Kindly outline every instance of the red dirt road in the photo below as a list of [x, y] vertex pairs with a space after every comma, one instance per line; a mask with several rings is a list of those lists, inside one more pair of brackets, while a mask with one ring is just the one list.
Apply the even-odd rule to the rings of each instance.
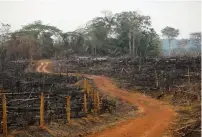
[[[112, 82], [108, 77], [102, 76], [89, 75], [85, 75], [93, 80], [97, 88], [101, 90], [103, 92], [109, 95], [120, 98], [138, 107], [139, 111], [142, 115], [133, 119], [127, 120], [118, 124], [115, 126], [109, 129], [107, 129], [101, 132], [93, 134], [94, 135], [89, 135], [89, 137], [160, 137], [164, 136], [164, 133], [168, 132], [168, 128], [174, 119], [176, 115], [172, 106], [163, 104], [164, 103], [154, 99], [150, 98], [152, 97], [145, 96], [139, 93], [133, 93], [126, 91], [128, 90], [121, 89], [116, 86]], [[42, 61], [40, 65], [37, 67], [37, 71], [39, 72], [52, 73], [46, 68], [50, 68], [51, 62], [47, 61]]]

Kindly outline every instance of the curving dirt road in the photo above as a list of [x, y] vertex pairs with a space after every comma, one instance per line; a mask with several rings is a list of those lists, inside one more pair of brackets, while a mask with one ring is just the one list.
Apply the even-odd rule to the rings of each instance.
[[[128, 102], [137, 106], [139, 110], [139, 111], [142, 115], [139, 117], [122, 122], [111, 128], [95, 134], [91, 135], [88, 136], [91, 137], [160, 137], [164, 136], [164, 133], [168, 132], [168, 128], [174, 119], [176, 115], [171, 105], [166, 105], [159, 101], [143, 95], [139, 93], [135, 93], [127, 92], [129, 91], [123, 89], [119, 89], [116, 85], [112, 84], [112, 82], [109, 77], [102, 76], [88, 75], [84, 75], [94, 80], [94, 82], [97, 87], [97, 88], [101, 90], [107, 94], [120, 98]], [[51, 63], [50, 61], [42, 61], [38, 67], [37, 67], [36, 71], [40, 72], [51, 73], [50, 67]]]

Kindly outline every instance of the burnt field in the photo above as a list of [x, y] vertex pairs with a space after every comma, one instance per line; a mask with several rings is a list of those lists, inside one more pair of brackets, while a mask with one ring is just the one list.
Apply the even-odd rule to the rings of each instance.
[[[76, 112], [80, 112], [82, 109], [81, 103], [82, 105], [83, 92], [77, 87], [71, 85], [78, 81], [77, 77], [70, 76], [54, 75], [50, 75], [39, 73], [24, 72], [27, 66], [26, 62], [22, 63], [16, 62], [8, 62], [5, 67], [6, 70], [0, 73], [1, 77], [1, 84], [2, 88], [1, 92], [5, 94], [7, 102], [7, 109], [8, 125], [9, 129], [35, 124], [39, 122], [40, 104], [40, 96], [43, 91], [44, 95], [44, 99], [45, 119], [47, 121], [51, 117], [48, 115], [55, 115], [53, 119], [62, 119], [60, 118], [66, 119], [66, 97], [71, 96], [72, 103], [71, 108], [73, 113], [72, 113], [71, 117], [80, 117], [84, 114], [76, 114]], [[1, 120], [2, 118], [2, 108], [1, 110]], [[0, 104], [2, 106], [2, 99]]]
[[151, 92], [159, 90], [164, 91], [169, 91], [175, 88], [182, 87], [182, 85], [197, 83], [201, 80], [201, 75], [200, 71], [201, 67], [201, 58], [199, 57], [190, 58], [189, 56], [184, 58], [153, 58], [141, 59], [132, 60], [128, 58], [102, 58], [98, 59], [90, 58], [72, 58], [65, 60], [57, 61], [55, 69], [56, 72], [76, 72], [89, 74], [104, 75], [118, 79], [124, 82], [121, 87], [129, 88], [133, 88]]
[[[43, 91], [44, 101], [44, 118], [45, 124], [50, 124], [50, 122], [61, 120], [65, 123], [67, 123], [67, 96], [70, 96], [70, 110], [71, 108], [70, 118], [78, 118], [85, 117], [92, 112], [94, 108], [94, 104], [93, 99], [90, 95], [86, 97], [86, 106], [87, 110], [84, 113], [84, 96], [85, 92], [82, 88], [82, 83], [80, 87], [73, 85], [79, 81], [83, 82], [80, 77], [56, 74], [49, 74], [30, 72], [27, 70], [28, 62], [8, 62], [4, 67], [0, 74], [1, 79], [0, 83], [1, 87], [1, 91], [2, 97], [0, 101], [0, 119], [4, 118], [3, 117], [2, 105], [3, 93], [6, 97], [7, 117], [7, 125], [9, 131], [19, 128], [27, 127], [31, 125], [39, 125], [40, 117], [40, 97]], [[100, 103], [98, 104], [100, 109], [98, 114], [112, 111], [116, 107], [116, 103], [110, 101], [105, 97], [101, 94], [99, 94]], [[0, 128], [2, 133], [2, 123]], [[90, 80], [87, 81], [91, 84]]]
[[[0, 74], [1, 78], [1, 91], [6, 97], [8, 131], [10, 131], [24, 127], [29, 127], [32, 125], [40, 126], [40, 112], [41, 96], [43, 91], [44, 103], [44, 123], [52, 130], [59, 129], [57, 130], [63, 129], [73, 136], [78, 135], [82, 132], [82, 136], [92, 132], [95, 128], [99, 129], [100, 126], [112, 123], [120, 119], [127, 117], [134, 117], [134, 113], [137, 108], [117, 98], [112, 98], [101, 92], [96, 96], [99, 90], [94, 85], [92, 80], [82, 77], [67, 75], [62, 75], [62, 73], [82, 73], [108, 76], [113, 79], [116, 84], [121, 88], [125, 88], [132, 91], [134, 90], [154, 97], [161, 100], [168, 99], [170, 103], [177, 107], [176, 112], [179, 113], [178, 119], [173, 123], [174, 136], [198, 136], [199, 134], [201, 117], [200, 114], [200, 58], [166, 58], [154, 59], [131, 60], [127, 58], [101, 58], [97, 59], [93, 58], [75, 58], [70, 58], [66, 60], [54, 61], [51, 63], [52, 71], [58, 73], [48, 74], [35, 72], [36, 67], [38, 64], [32, 66], [32, 69], [26, 69], [30, 66], [28, 62], [9, 62], [5, 64]], [[71, 96], [70, 105], [71, 112], [70, 114], [71, 120], [81, 120], [79, 126], [68, 125], [67, 112], [67, 96]], [[91, 88], [91, 90], [83, 88], [85, 84], [84, 79], [86, 79]], [[33, 130], [27, 129], [25, 131], [34, 136]], [[102, 122], [98, 122], [94, 119], [97, 116], [102, 119]], [[0, 106], [2, 109], [2, 98], [0, 101]], [[0, 117], [2, 120], [2, 110], [1, 108]], [[89, 121], [89, 116], [90, 114], [93, 118]], [[104, 114], [110, 114], [103, 118], [102, 118]], [[46, 135], [40, 131], [44, 137]], [[62, 124], [65, 128], [61, 128]], [[28, 136], [24, 134], [21, 136]]]
[[155, 98], [164, 100], [168, 101], [176, 107], [176, 112], [178, 112], [179, 116], [173, 126], [175, 136], [200, 136], [201, 108], [200, 102], [201, 98], [201, 57], [184, 57], [162, 58], [151, 58], [131, 60], [130, 58], [72, 58], [74, 57], [68, 59], [55, 62], [55, 71], [60, 72], [67, 72], [67, 67], [70, 72], [88, 73], [86, 74], [105, 75], [111, 77], [118, 84], [120, 88], [124, 88], [138, 91], [145, 94], [149, 95]]

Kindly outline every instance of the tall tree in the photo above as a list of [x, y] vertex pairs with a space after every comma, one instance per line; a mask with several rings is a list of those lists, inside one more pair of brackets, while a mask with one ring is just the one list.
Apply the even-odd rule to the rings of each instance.
[[8, 42], [10, 39], [10, 33], [11, 25], [3, 23], [1, 23], [0, 30], [0, 69], [1, 71], [4, 67], [5, 62], [7, 58], [6, 59], [6, 55], [7, 49], [6, 48], [8, 44]]
[[[104, 11], [104, 16], [102, 17], [97, 17], [87, 23], [87, 25], [85, 29], [86, 32], [84, 36], [85, 46], [89, 48], [86, 49], [92, 49], [91, 51], [94, 55], [98, 53], [99, 54], [113, 54], [113, 55], [122, 53], [123, 54], [128, 54], [133, 58], [137, 57], [138, 56], [143, 56], [150, 55], [146, 52], [148, 51], [148, 53], [152, 50], [152, 53], [154, 49], [158, 50], [160, 45], [159, 38], [157, 34], [155, 33], [154, 29], [151, 28], [151, 23], [150, 18], [151, 17], [142, 15], [134, 11], [124, 12], [113, 14], [112, 13], [108, 11]], [[157, 46], [157, 48], [149, 48], [149, 46]], [[151, 44], [153, 43], [155, 39], [155, 44]], [[144, 53], [140, 53], [143, 52], [144, 50]], [[149, 36], [152, 35], [151, 37]], [[149, 39], [147, 38], [150, 37]]]
[[74, 32], [69, 32], [63, 33], [62, 38], [63, 36], [64, 44], [65, 48], [70, 50], [74, 53], [80, 53], [85, 52], [83, 45], [84, 43], [84, 38], [82, 33], [77, 31], [72, 31]]
[[179, 30], [168, 26], [166, 27], [165, 28], [161, 30], [161, 32], [163, 35], [164, 36], [168, 39], [169, 43], [169, 57], [171, 54], [171, 41], [179, 35]]
[[10, 60], [25, 59], [29, 58], [36, 55], [37, 51], [35, 39], [30, 36], [17, 36], [13, 34], [11, 37], [11, 38], [8, 42], [8, 44], [6, 48], [7, 50], [6, 56], [7, 54], [7, 56]]
[[196, 46], [197, 50], [199, 50], [200, 52], [201, 48], [201, 35], [202, 33], [200, 32], [195, 32], [190, 34], [190, 39], [193, 45]]
[[5, 42], [9, 40], [10, 36], [10, 31], [11, 27], [10, 24], [1, 23], [0, 32], [0, 45], [5, 44]]
[[[133, 11], [128, 11], [130, 12], [123, 12], [115, 14], [115, 23], [116, 25], [115, 30], [118, 42], [117, 46], [122, 48], [123, 49], [128, 49], [125, 51], [129, 52], [130, 56], [133, 58], [137, 57], [138, 56], [146, 56], [148, 55], [146, 51], [153, 49], [155, 48], [149, 48], [149, 46], [157, 46], [156, 49], [157, 50], [159, 49], [160, 43], [160, 41], [158, 44], [159, 39], [158, 35], [155, 33], [154, 29], [151, 28], [151, 23], [150, 18], [151, 17], [142, 15], [137, 12]], [[156, 44], [154, 45], [152, 45], [152, 41], [155, 40], [156, 40]], [[145, 51], [144, 52], [144, 53], [141, 52]]]
[[[128, 54], [133, 58], [140, 56], [140, 57], [153, 56], [157, 56], [159, 52], [160, 46], [159, 38], [155, 31], [151, 28], [151, 24], [150, 17], [142, 15], [134, 11], [124, 12], [113, 14], [109, 11], [102, 11], [103, 16], [96, 17], [91, 20], [87, 23], [85, 27], [77, 29], [77, 30], [70, 32], [63, 33], [61, 30], [54, 26], [44, 24], [40, 21], [36, 21], [32, 23], [28, 24], [24, 26], [19, 30], [12, 33], [12, 38], [9, 34], [9, 39], [7, 43], [9, 45], [7, 49], [8, 50], [7, 55], [12, 57], [10, 58], [29, 58], [26, 56], [33, 56], [35, 52], [39, 57], [49, 58], [54, 56], [63, 55], [68, 55], [68, 53], [82, 54], [103, 55], [107, 55], [114, 56]], [[25, 52], [29, 49], [30, 52]]]
[[161, 48], [160, 39], [158, 35], [153, 28], [148, 29], [147, 31], [143, 31], [141, 36], [140, 43], [141, 46], [139, 47], [139, 51], [142, 57], [153, 56], [158, 56], [160, 54]]
[[41, 56], [46, 57], [51, 57], [55, 55], [55, 50], [56, 52], [54, 45], [54, 41], [53, 37], [55, 37], [57, 40], [57, 37], [61, 35], [62, 31], [56, 27], [54, 26], [48, 25], [44, 25], [40, 20], [29, 24], [22, 27], [23, 28], [13, 33], [18, 37], [21, 36], [29, 36], [34, 37], [38, 47], [38, 51], [39, 51]]
[[189, 39], [181, 39], [178, 41], [178, 44], [180, 47], [184, 47], [188, 45], [189, 43]]
[[113, 28], [112, 27], [114, 23], [114, 17], [112, 13], [113, 12], [107, 11], [103, 11], [101, 12], [105, 15], [101, 17], [97, 17], [88, 22], [86, 26], [85, 44], [86, 47], [88, 47], [88, 49], [91, 49], [91, 53], [95, 55], [98, 53], [101, 54], [105, 54], [108, 50], [109, 45], [109, 40], [113, 32]]

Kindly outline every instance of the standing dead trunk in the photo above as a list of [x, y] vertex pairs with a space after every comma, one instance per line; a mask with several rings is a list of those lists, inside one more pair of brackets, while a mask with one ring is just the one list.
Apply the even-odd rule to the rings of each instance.
[[133, 35], [132, 48], [132, 52], [133, 56], [132, 54], [133, 58], [133, 60], [136, 56], [135, 47], [135, 35], [133, 31]]
[[148, 44], [145, 49], [144, 55], [142, 56], [147, 57], [147, 52], [149, 45], [150, 44]]
[[170, 48], [171, 43], [171, 39], [169, 37], [169, 58], [171, 55], [171, 46]]
[[94, 54], [96, 57], [97, 53], [96, 44], [94, 50]]
[[140, 52], [139, 65], [139, 72], [141, 69], [141, 52]]
[[138, 55], [138, 49], [139, 41], [136, 42], [135, 52], [136, 58]]
[[129, 56], [132, 57], [132, 53], [131, 42], [131, 35], [129, 31]]

